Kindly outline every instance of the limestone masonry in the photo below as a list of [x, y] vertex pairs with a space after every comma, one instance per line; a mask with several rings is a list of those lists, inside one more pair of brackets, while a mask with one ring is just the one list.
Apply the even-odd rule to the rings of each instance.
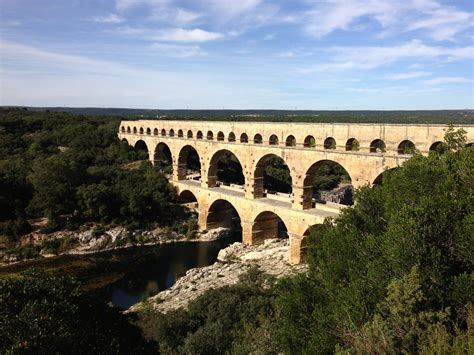
[[[159, 165], [163, 155], [169, 149], [173, 166], [172, 181], [184, 201], [196, 203], [199, 214], [199, 226], [204, 230], [230, 226], [232, 213], [237, 214], [241, 222], [243, 242], [247, 244], [261, 244], [264, 240], [278, 236], [280, 224], [284, 222], [290, 241], [290, 262], [299, 263], [304, 255], [305, 237], [310, 226], [322, 223], [326, 217], [336, 217], [341, 206], [329, 203], [323, 204], [313, 201], [312, 175], [320, 163], [330, 160], [339, 163], [349, 173], [354, 188], [377, 183], [385, 170], [399, 167], [416, 150], [425, 155], [441, 146], [447, 125], [356, 124], [336, 124], [192, 121], [180, 121], [138, 120], [140, 121], [121, 121], [118, 137], [132, 145], [146, 149], [153, 164]], [[292, 180], [292, 193], [288, 195], [266, 193], [263, 187], [263, 175], [265, 164], [271, 156], [278, 156], [288, 165]], [[217, 182], [217, 162], [228, 151], [237, 157], [242, 167], [245, 180], [244, 186], [224, 186]], [[190, 151], [195, 151], [199, 157], [201, 168], [196, 177], [190, 174], [187, 165], [187, 159]], [[461, 125], [454, 128], [463, 128], [467, 133], [467, 144], [474, 143], [474, 125]]]

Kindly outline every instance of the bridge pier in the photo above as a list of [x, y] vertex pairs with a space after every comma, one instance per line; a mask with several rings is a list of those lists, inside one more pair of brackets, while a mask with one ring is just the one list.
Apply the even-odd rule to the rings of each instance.
[[288, 233], [290, 242], [289, 256], [289, 260], [291, 264], [298, 264], [304, 262], [306, 258], [307, 244], [307, 237], [292, 233]]
[[312, 208], [312, 193], [313, 191], [312, 186], [292, 186], [292, 208], [299, 210], [304, 210]]

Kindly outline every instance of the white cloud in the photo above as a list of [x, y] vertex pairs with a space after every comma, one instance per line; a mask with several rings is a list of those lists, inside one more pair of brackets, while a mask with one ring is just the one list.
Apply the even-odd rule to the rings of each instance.
[[310, 35], [319, 38], [337, 30], [356, 30], [361, 28], [361, 21], [368, 18], [376, 22], [383, 29], [382, 34], [399, 33], [410, 31], [424, 30], [432, 39], [441, 40], [453, 39], [456, 34], [468, 28], [473, 26], [474, 17], [471, 13], [459, 10], [452, 6], [444, 5], [434, 0], [407, 0], [403, 1], [383, 0], [329, 0], [324, 2], [309, 2], [312, 6], [305, 14], [302, 22], [306, 23], [305, 28]]
[[196, 20], [202, 15], [200, 14], [192, 11], [184, 10], [186, 9], [177, 8], [175, 18], [178, 23], [183, 24], [194, 22]]
[[102, 23], [118, 24], [124, 22], [125, 20], [122, 16], [115, 14], [111, 14], [104, 16], [100, 16], [92, 17], [91, 20], [95, 22]]
[[449, 76], [445, 76], [443, 77], [439, 77], [423, 81], [423, 84], [430, 85], [438, 85], [449, 84], [468, 83], [472, 83], [472, 81], [473, 80], [462, 77]]
[[194, 56], [202, 56], [207, 54], [203, 51], [202, 51], [200, 47], [195, 45], [183, 45], [171, 44], [157, 43], [153, 43], [150, 48], [159, 52], [159, 54], [164, 56], [182, 58], [186, 58]]
[[400, 73], [388, 75], [385, 76], [384, 79], [397, 81], [398, 80], [402, 80], [413, 79], [428, 76], [432, 74], [430, 72], [422, 71], [411, 71], [413, 72]]
[[215, 32], [206, 31], [198, 28], [193, 29], [173, 28], [158, 30], [146, 28], [127, 27], [122, 27], [109, 32], [116, 34], [126, 35], [138, 37], [153, 41], [180, 42], [206, 42], [216, 40], [222, 38], [223, 34]]
[[122, 11], [127, 10], [134, 7], [143, 5], [150, 6], [156, 8], [162, 8], [168, 5], [171, 2], [168, 0], [116, 0], [116, 6], [117, 10]]
[[326, 63], [319, 64], [310, 68], [303, 69], [303, 73], [327, 70], [362, 69], [367, 70], [372, 69], [402, 60], [413, 59], [433, 59], [450, 61], [457, 60], [470, 60], [474, 54], [474, 47], [453, 47], [429, 46], [419, 41], [415, 40], [404, 44], [396, 46], [365, 46], [343, 47], [332, 47], [325, 50], [333, 54], [333, 60]]

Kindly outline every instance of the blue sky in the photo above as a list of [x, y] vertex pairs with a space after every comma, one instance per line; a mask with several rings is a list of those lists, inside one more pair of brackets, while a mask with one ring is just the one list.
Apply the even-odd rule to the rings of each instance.
[[218, 109], [222, 108], [285, 109], [418, 109], [473, 108], [474, 18], [474, 0], [445, 1], [437, 0], [283, 0], [279, 1], [261, 0], [0, 0], [0, 105]]

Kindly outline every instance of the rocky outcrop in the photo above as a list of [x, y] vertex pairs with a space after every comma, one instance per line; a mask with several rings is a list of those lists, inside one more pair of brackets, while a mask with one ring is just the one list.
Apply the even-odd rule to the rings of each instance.
[[274, 276], [279, 277], [305, 271], [307, 267], [305, 264], [293, 265], [288, 264], [289, 240], [272, 239], [265, 241], [264, 245], [248, 246], [241, 243], [235, 243], [219, 252], [218, 261], [212, 265], [207, 267], [191, 269], [171, 287], [146, 300], [131, 307], [127, 312], [136, 312], [145, 307], [160, 312], [167, 312], [182, 307], [187, 307], [188, 303], [209, 290], [235, 284], [239, 281], [239, 277], [253, 267], [257, 267], [261, 271]]
[[352, 205], [353, 201], [353, 188], [351, 184], [342, 184], [334, 189], [327, 191], [318, 191], [318, 195], [317, 198], [324, 201], [347, 205]]

